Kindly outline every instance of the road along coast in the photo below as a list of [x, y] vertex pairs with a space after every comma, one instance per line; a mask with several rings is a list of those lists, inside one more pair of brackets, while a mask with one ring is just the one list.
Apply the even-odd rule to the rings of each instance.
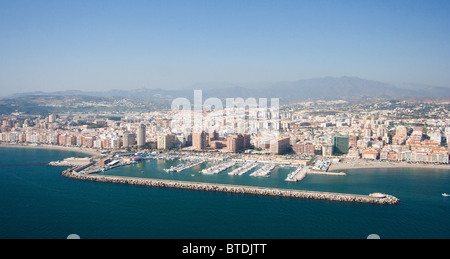
[[401, 201], [397, 198], [389, 195], [382, 194], [372, 195], [362, 195], [335, 193], [308, 191], [283, 189], [231, 185], [210, 183], [204, 183], [180, 181], [140, 178], [128, 177], [110, 176], [95, 174], [86, 174], [78, 173], [77, 170], [69, 169], [63, 172], [64, 176], [75, 179], [99, 182], [136, 185], [152, 187], [182, 189], [189, 190], [215, 192], [269, 196], [295, 198], [347, 202], [366, 203], [386, 205], [392, 205], [397, 204]]

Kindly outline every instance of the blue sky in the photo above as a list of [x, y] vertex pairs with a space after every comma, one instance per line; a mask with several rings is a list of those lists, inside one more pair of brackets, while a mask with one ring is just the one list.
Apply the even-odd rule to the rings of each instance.
[[204, 82], [245, 82], [288, 81], [329, 76], [350, 76], [395, 83], [405, 82], [450, 86], [450, 0], [389, 0], [163, 0], [156, 1], [146, 0], [0, 0], [0, 96], [18, 92], [67, 90], [72, 89], [95, 90], [150, 88], [181, 88]]

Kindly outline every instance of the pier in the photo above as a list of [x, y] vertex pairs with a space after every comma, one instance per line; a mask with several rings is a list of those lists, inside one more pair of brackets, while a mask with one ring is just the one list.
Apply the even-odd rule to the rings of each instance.
[[236, 162], [227, 162], [229, 163], [220, 164], [207, 169], [202, 170], [202, 173], [205, 174], [218, 174], [236, 165]]
[[257, 167], [258, 164], [256, 163], [249, 163], [241, 167], [236, 169], [229, 173], [229, 175], [236, 175], [240, 176], [247, 173], [256, 167]]
[[306, 178], [307, 175], [309, 171], [310, 170], [306, 167], [300, 167], [292, 173], [288, 175], [288, 176], [285, 180], [285, 181], [294, 182], [299, 182]]
[[[367, 203], [378, 204], [398, 204], [401, 200], [390, 195], [382, 194], [376, 194], [366, 195], [335, 193], [311, 191], [286, 189], [221, 184], [192, 182], [128, 177], [112, 176], [97, 174], [106, 168], [99, 162], [93, 162], [86, 165], [79, 166], [66, 170], [61, 174], [67, 177], [80, 180], [136, 185], [164, 188], [171, 188], [200, 191], [219, 192], [239, 194], [244, 194], [281, 197], [305, 199], [325, 200], [347, 202]], [[229, 161], [217, 165], [203, 171], [202, 173], [217, 174], [237, 165], [237, 161]], [[291, 174], [289, 178], [295, 181], [301, 181], [311, 171], [309, 167], [304, 167], [300, 166], [297, 170]], [[263, 176], [268, 177], [273, 169], [278, 165], [274, 163], [266, 163], [262, 168], [251, 174], [253, 176]], [[242, 174], [248, 172], [260, 164], [254, 162], [250, 162], [232, 172]], [[185, 170], [208, 161], [206, 160], [196, 160], [192, 159], [190, 163], [178, 166], [178, 170]], [[113, 166], [122, 166], [127, 164], [125, 160]], [[326, 173], [336, 175], [346, 175], [341, 173]], [[110, 165], [105, 167], [109, 169]]]
[[324, 172], [311, 170], [310, 168], [306, 167], [300, 167], [290, 174], [288, 176], [285, 180], [285, 181], [292, 182], [299, 182], [303, 180], [308, 176], [306, 175], [320, 175], [339, 176], [346, 176], [347, 174], [343, 172]]
[[206, 162], [205, 160], [200, 160], [202, 161], [197, 161], [188, 163], [186, 164], [182, 164], [176, 167], [173, 167], [169, 169], [165, 169], [166, 172], [181, 172], [185, 170], [189, 169], [202, 164]]
[[369, 203], [371, 204], [390, 205], [397, 204], [401, 201], [397, 198], [389, 195], [362, 195], [335, 193], [282, 189], [245, 186], [206, 183], [190, 182], [167, 180], [113, 176], [109, 176], [94, 174], [81, 174], [71, 169], [62, 172], [64, 176], [75, 179], [99, 182], [136, 185], [163, 188], [170, 188], [190, 190], [199, 191], [218, 192], [238, 194], [244, 194], [268, 196], [305, 199], [324, 200], [344, 202]]
[[265, 177], [269, 177], [272, 170], [275, 169], [276, 165], [270, 164], [268, 165], [266, 165], [260, 169], [250, 175], [250, 176]]
[[329, 172], [313, 171], [309, 171], [308, 174], [315, 175], [321, 175], [338, 176], [346, 176], [348, 175], [344, 172]]

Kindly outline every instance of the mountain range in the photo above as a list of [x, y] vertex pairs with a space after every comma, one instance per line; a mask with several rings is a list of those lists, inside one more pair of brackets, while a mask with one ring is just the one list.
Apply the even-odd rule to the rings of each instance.
[[102, 92], [71, 90], [72, 91], [48, 92], [37, 92], [17, 94], [7, 97], [10, 98], [16, 98], [26, 96], [38, 96], [42, 95], [57, 96], [81, 96], [135, 98], [146, 101], [160, 100], [172, 100], [179, 97], [185, 97], [189, 99], [193, 99], [194, 90], [203, 90], [203, 98], [216, 97], [221, 99], [226, 98], [235, 98], [239, 97], [246, 98], [252, 97], [257, 98], [279, 98], [284, 102], [295, 102], [313, 99], [331, 100], [342, 99], [349, 99], [373, 97], [386, 98], [405, 98], [409, 97], [420, 98], [433, 98], [450, 97], [450, 88], [446, 87], [411, 84], [395, 85], [382, 82], [363, 79], [355, 77], [327, 77], [312, 79], [270, 83], [205, 83], [191, 86], [188, 88], [181, 90], [151, 89], [113, 90]]

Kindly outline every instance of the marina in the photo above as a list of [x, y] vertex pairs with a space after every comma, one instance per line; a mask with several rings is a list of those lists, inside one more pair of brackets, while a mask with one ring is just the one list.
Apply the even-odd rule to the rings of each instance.
[[229, 173], [229, 175], [235, 175], [240, 176], [245, 174], [249, 172], [253, 169], [257, 167], [259, 165], [256, 163], [248, 163], [243, 166], [236, 169]]
[[70, 169], [63, 172], [64, 176], [74, 179], [111, 183], [137, 185], [162, 188], [172, 188], [199, 191], [218, 192], [238, 194], [244, 194], [293, 198], [336, 201], [343, 202], [367, 203], [385, 205], [392, 205], [397, 204], [401, 201], [396, 197], [384, 194], [382, 195], [362, 195], [324, 192], [297, 190], [257, 187], [220, 184], [178, 181], [142, 178], [128, 177], [110, 176], [94, 174], [81, 174], [72, 169]]
[[[82, 165], [89, 165], [84, 167], [90, 170], [83, 170], [83, 174], [91, 174], [101, 172], [105, 172], [115, 168], [136, 164], [148, 160], [164, 161], [168, 162], [175, 161], [180, 161], [179, 165], [174, 165], [169, 168], [162, 169], [165, 173], [170, 173], [174, 172], [179, 173], [192, 168], [208, 163], [204, 169], [199, 172], [205, 175], [216, 175], [235, 167], [227, 175], [237, 176], [241, 176], [248, 173], [257, 168], [259, 168], [249, 175], [255, 177], [270, 177], [272, 171], [276, 168], [290, 170], [290, 168], [297, 168], [286, 176], [285, 182], [299, 182], [306, 178], [307, 174], [317, 175], [345, 176], [347, 173], [339, 172], [316, 171], [317, 167], [307, 167], [303, 165], [262, 160], [258, 161], [238, 159], [232, 159], [227, 156], [220, 155], [210, 156], [198, 154], [193, 155], [191, 154], [187, 155], [176, 153], [151, 155], [147, 155], [139, 153], [133, 153], [129, 154], [121, 152], [110, 154], [107, 158], [103, 157], [99, 161], [95, 162], [91, 159], [79, 159], [78, 163], [67, 163], [74, 159], [67, 159], [64, 161], [51, 162], [50, 165], [55, 166], [69, 166], [76, 167]], [[320, 160], [320, 164], [329, 164]]]
[[264, 166], [255, 172], [250, 175], [250, 176], [263, 177], [269, 177], [273, 169], [274, 170], [276, 167], [277, 166], [273, 164], [269, 164]]
[[299, 182], [306, 178], [307, 174], [310, 170], [306, 167], [299, 167], [299, 168], [295, 170], [295, 171], [288, 175], [288, 176], [285, 180], [285, 181], [292, 182]]
[[[148, 186], [151, 187], [172, 188], [202, 191], [224, 192], [229, 193], [258, 195], [323, 200], [364, 203], [385, 204], [398, 204], [400, 200], [392, 196], [384, 194], [375, 194], [367, 195], [334, 193], [315, 191], [309, 191], [293, 189], [259, 187], [255, 186], [222, 184], [204, 182], [184, 181], [180, 181], [169, 179], [161, 179], [134, 177], [125, 176], [105, 175], [104, 171], [123, 166], [142, 163], [146, 163], [142, 157], [130, 156], [125, 155], [119, 156], [115, 155], [107, 159], [94, 159], [92, 163], [80, 166], [76, 166], [63, 172], [64, 176], [81, 180]], [[206, 157], [185, 157], [179, 156], [173, 160], [190, 161], [168, 169], [162, 169], [162, 171], [169, 172], [181, 172], [202, 164], [213, 161], [214, 165], [200, 171], [201, 175], [217, 175], [236, 166], [238, 166], [227, 175], [244, 175], [260, 165], [262, 167], [249, 175], [255, 177], [270, 177], [271, 173], [275, 168], [279, 167], [279, 170], [290, 170], [291, 166], [267, 161], [247, 162], [238, 160], [222, 159], [216, 157], [211, 160]], [[285, 180], [289, 182], [299, 182], [305, 179], [307, 175], [312, 172], [310, 167], [298, 165], [296, 170], [288, 174]], [[322, 174], [344, 175], [341, 173], [332, 173], [318, 172]], [[155, 156], [148, 159], [160, 160], [165, 158]]]
[[169, 172], [181, 172], [185, 170], [189, 169], [202, 164], [206, 162], [206, 160], [200, 160], [202, 161], [198, 161], [190, 162], [186, 164], [182, 164], [178, 166], [174, 167], [172, 167], [169, 169], [164, 169], [164, 171]]
[[213, 174], [218, 174], [229, 169], [230, 168], [236, 165], [236, 162], [232, 161], [234, 162], [229, 162], [217, 165], [201, 171], [204, 174], [210, 175]]
[[305, 179], [308, 175], [319, 175], [338, 176], [347, 176], [347, 174], [343, 172], [329, 172], [315, 171], [308, 167], [300, 167], [293, 172], [289, 174], [285, 181], [290, 182], [300, 182]]

